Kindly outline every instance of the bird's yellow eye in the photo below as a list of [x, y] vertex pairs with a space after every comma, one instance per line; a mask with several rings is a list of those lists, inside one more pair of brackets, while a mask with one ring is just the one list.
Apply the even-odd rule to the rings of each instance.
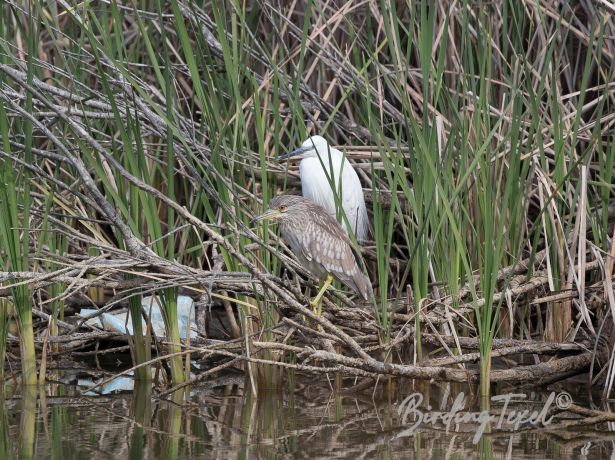
[[285, 206], [280, 206], [278, 209], [279, 212], [285, 212], [287, 207]]

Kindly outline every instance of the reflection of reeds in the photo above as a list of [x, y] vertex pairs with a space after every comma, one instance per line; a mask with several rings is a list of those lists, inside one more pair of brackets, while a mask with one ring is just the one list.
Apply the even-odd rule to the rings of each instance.
[[130, 458], [138, 459], [139, 458], [145, 458], [146, 436], [152, 422], [152, 386], [149, 381], [137, 380], [135, 384], [131, 407], [131, 418], [135, 420], [130, 438]]
[[37, 395], [39, 388], [34, 385], [24, 385], [21, 390], [21, 412], [19, 438], [19, 458], [28, 459], [34, 458], [36, 434], [37, 401], [38, 401]]
[[[167, 435], [163, 438], [162, 449], [165, 459], [174, 460], [178, 458], [179, 452], [179, 446], [182, 430], [182, 421], [184, 414], [182, 404], [184, 400], [184, 390], [180, 390], [175, 393], [165, 405], [164, 410], [159, 411], [159, 417], [165, 417], [158, 420], [159, 424], [163, 426]], [[189, 427], [189, 422], [186, 426]]]
[[[10, 286], [23, 349], [24, 383], [35, 366], [31, 311], [34, 296], [36, 316], [55, 318], [60, 338], [78, 331], [62, 321], [63, 302], [76, 301], [84, 291], [103, 308], [129, 305], [136, 334], [132, 341], [134, 361], [143, 378], [152, 375], [143, 363], [150, 361], [150, 337], [141, 335], [141, 293], [158, 293], [162, 299], [172, 379], [178, 385], [186, 375], [176, 321], [175, 298], [180, 288], [207, 300], [206, 308], [223, 308], [230, 319], [229, 347], [214, 352], [245, 365], [253, 388], [273, 377], [264, 374], [259, 365], [338, 365], [346, 371], [379, 373], [414, 339], [417, 361], [426, 360], [420, 343], [438, 337], [449, 355], [458, 356], [480, 344], [484, 390], [492, 376], [490, 354], [496, 337], [563, 341], [570, 337], [573, 317], [590, 333], [614, 306], [609, 222], [615, 153], [612, 106], [613, 21], [593, 10], [563, 11], [545, 2], [520, 12], [514, 2], [504, 1], [501, 8], [448, 1], [409, 7], [393, 2], [374, 9], [369, 2], [297, 2], [279, 7], [263, 2], [248, 6], [213, 1], [203, 9], [193, 3], [144, 1], [138, 11], [105, 4], [53, 11], [46, 2], [35, 2], [31, 13], [14, 2], [3, 3], [0, 104], [2, 233], [0, 250], [4, 273], [20, 271], [23, 284]], [[305, 297], [294, 282], [311, 278], [276, 239], [273, 227], [249, 228], [248, 220], [282, 190], [298, 190], [296, 166], [279, 164], [274, 157], [316, 132], [340, 147], [360, 173], [369, 205], [374, 237], [362, 250], [376, 290], [376, 310], [328, 292], [322, 321], [304, 312]], [[408, 365], [386, 372], [432, 379], [436, 369], [423, 374]], [[448, 368], [448, 377], [461, 380], [468, 369]], [[573, 298], [548, 298], [570, 288]], [[591, 292], [608, 293], [595, 302], [588, 302]], [[215, 354], [191, 344], [190, 353]]]
[[4, 388], [0, 389], [0, 458], [10, 458], [10, 453], [11, 447], [15, 444], [11, 442], [9, 435], [9, 428], [7, 408], [6, 406]]

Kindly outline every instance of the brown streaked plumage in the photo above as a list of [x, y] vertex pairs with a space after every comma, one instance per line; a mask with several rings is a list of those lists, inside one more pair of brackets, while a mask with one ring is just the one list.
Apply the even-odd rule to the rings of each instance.
[[305, 267], [312, 273], [322, 279], [331, 274], [346, 286], [358, 293], [367, 301], [371, 295], [372, 291], [371, 282], [361, 268], [359, 256], [354, 249], [349, 238], [337, 222], [324, 208], [301, 196], [287, 195], [280, 195], [271, 200], [268, 211], [254, 219], [254, 221], [266, 219], [279, 221], [280, 230], [283, 238]]

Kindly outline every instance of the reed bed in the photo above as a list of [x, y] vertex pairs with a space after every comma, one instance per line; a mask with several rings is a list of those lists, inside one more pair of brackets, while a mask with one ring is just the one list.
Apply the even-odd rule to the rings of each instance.
[[[32, 383], [59, 354], [128, 344], [140, 379], [151, 377], [150, 364], [168, 375], [166, 392], [234, 367], [244, 369], [254, 391], [274, 376], [270, 368], [286, 368], [319, 374], [334, 372], [371, 379], [381, 375], [480, 383], [485, 395], [491, 382], [546, 384], [589, 371], [589, 381], [610, 395], [613, 378], [613, 256], [614, 69], [613, 12], [606, 2], [500, 1], [485, 3], [458, 1], [427, 2], [315, 1], [303, 2], [159, 2], [84, 2], [70, 7], [63, 2], [3, 2], [0, 23], [0, 172], [2, 176], [0, 344], [20, 344], [22, 383]], [[275, 158], [312, 134], [321, 134], [345, 153], [360, 174], [373, 228], [362, 253], [377, 295], [375, 304], [363, 304], [339, 291], [328, 291], [321, 318], [310, 311], [305, 288], [317, 282], [281, 243], [273, 227], [253, 227], [248, 223], [277, 193], [300, 191], [296, 165], [279, 164]], [[99, 314], [130, 308], [136, 332], [141, 326], [141, 297], [160, 295], [167, 334], [161, 341], [147, 327], [130, 338], [90, 327], [77, 314], [81, 307], [96, 307]], [[198, 300], [199, 338], [180, 341], [176, 313], [178, 292]], [[213, 311], [227, 319], [225, 337], [206, 337]], [[190, 378], [191, 362], [203, 364]], [[11, 353], [11, 370], [20, 367]]]

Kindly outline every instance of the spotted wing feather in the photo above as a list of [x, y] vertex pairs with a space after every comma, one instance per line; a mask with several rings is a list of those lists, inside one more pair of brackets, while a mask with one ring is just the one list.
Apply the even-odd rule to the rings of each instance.
[[302, 247], [303, 257], [321, 266], [323, 272], [330, 273], [342, 283], [359, 294], [367, 301], [371, 292], [371, 283], [361, 269], [359, 256], [354, 250], [348, 236], [330, 215], [322, 212], [316, 212], [310, 220], [305, 224]]

